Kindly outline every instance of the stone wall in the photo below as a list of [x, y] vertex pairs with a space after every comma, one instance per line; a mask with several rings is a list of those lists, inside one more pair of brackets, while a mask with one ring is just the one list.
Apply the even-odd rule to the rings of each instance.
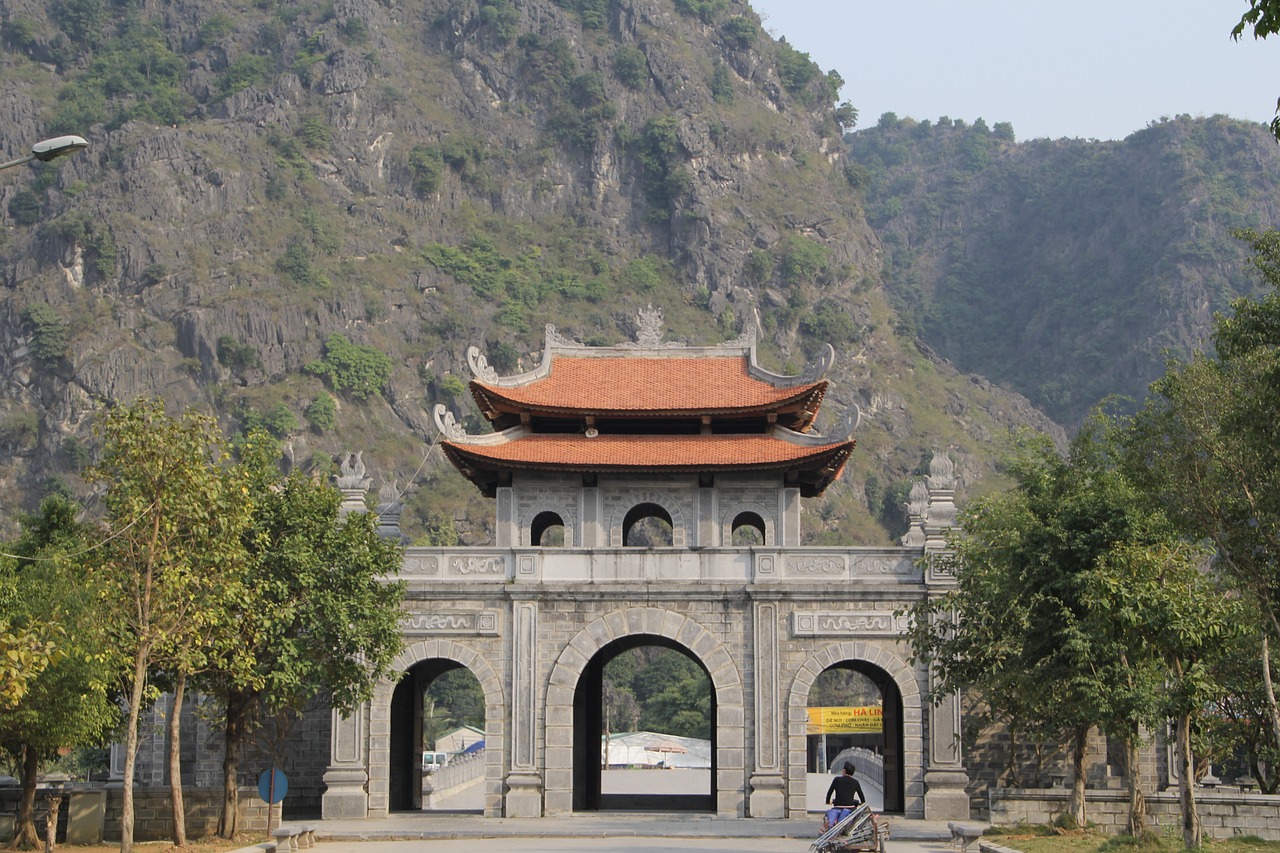
[[[1205, 836], [1218, 839], [1250, 834], [1272, 841], [1280, 840], [1280, 795], [1250, 794], [1220, 789], [1198, 789], [1195, 794]], [[991, 789], [990, 794], [990, 822], [997, 825], [1042, 824], [1051, 822], [1068, 808], [1069, 791], [1057, 789]], [[1086, 818], [1102, 831], [1115, 834], [1124, 831], [1127, 822], [1128, 796], [1126, 791], [1088, 790], [1086, 796]], [[1148, 819], [1153, 829], [1180, 831], [1181, 819], [1176, 789], [1146, 795]]]
[[[168, 788], [134, 788], [135, 841], [167, 840], [173, 838], [173, 825]], [[201, 838], [215, 835], [221, 808], [222, 788], [184, 788], [183, 795], [188, 838]], [[265, 833], [267, 826], [267, 806], [259, 799], [256, 788], [242, 787], [240, 791], [240, 826], [242, 831]], [[123, 799], [123, 787], [111, 784], [107, 789], [104, 836], [107, 841], [120, 840]], [[278, 813], [273, 823], [279, 823]]]

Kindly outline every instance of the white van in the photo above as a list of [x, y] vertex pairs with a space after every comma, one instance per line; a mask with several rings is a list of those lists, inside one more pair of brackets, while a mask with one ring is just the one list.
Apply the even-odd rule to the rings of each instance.
[[449, 754], [445, 752], [434, 752], [424, 751], [422, 755], [422, 771], [426, 773], [430, 773], [448, 765]]

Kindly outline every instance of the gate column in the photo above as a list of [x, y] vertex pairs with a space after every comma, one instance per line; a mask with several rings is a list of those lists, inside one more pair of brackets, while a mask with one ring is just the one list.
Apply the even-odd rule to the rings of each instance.
[[363, 748], [364, 716], [367, 704], [359, 707], [348, 717], [336, 710], [332, 711], [330, 763], [322, 777], [326, 787], [322, 799], [322, 815], [323, 819], [366, 818], [368, 813], [368, 794], [366, 788], [368, 776]]
[[507, 781], [505, 817], [541, 817], [543, 813], [542, 800], [542, 779], [537, 766], [537, 654], [537, 603], [517, 600], [513, 607], [511, 653], [512, 657], [511, 726], [512, 765]]
[[753, 770], [750, 780], [749, 814], [753, 818], [785, 818], [785, 789], [782, 763], [780, 759], [781, 723], [779, 716], [782, 705], [778, 681], [778, 609], [775, 603], [755, 603], [753, 617], [754, 652], [753, 659], [755, 741]]

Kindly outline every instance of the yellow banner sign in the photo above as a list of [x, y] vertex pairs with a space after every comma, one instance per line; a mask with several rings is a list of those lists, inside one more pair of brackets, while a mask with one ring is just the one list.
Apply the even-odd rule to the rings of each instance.
[[838, 707], [807, 707], [807, 734], [881, 733], [883, 729], [883, 710], [880, 706]]

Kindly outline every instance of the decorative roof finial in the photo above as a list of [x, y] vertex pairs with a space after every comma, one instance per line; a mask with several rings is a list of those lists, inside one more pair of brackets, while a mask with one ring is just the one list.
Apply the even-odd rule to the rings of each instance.
[[643, 347], [657, 347], [662, 344], [663, 332], [663, 311], [659, 308], [655, 308], [650, 304], [643, 308], [639, 309], [636, 317], [638, 326], [637, 337], [637, 343]]

